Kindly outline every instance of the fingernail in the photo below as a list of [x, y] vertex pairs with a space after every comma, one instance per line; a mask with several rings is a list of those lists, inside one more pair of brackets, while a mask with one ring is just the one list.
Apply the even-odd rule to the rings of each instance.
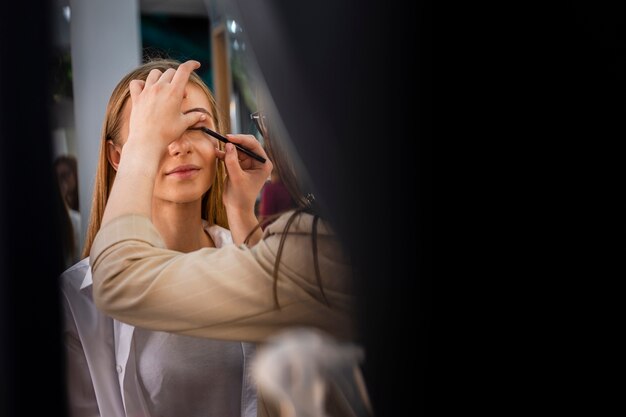
[[229, 152], [234, 150], [234, 145], [231, 143], [227, 143], [226, 146], [226, 150], [229, 151]]

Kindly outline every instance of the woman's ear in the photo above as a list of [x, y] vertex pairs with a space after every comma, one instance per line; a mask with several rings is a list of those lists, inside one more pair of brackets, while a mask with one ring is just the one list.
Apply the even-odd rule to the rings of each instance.
[[107, 158], [109, 162], [116, 172], [118, 170], [119, 162], [120, 162], [121, 152], [119, 148], [114, 144], [112, 140], [107, 140]]

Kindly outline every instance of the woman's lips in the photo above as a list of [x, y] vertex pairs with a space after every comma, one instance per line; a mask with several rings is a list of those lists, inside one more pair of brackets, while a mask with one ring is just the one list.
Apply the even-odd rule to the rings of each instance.
[[194, 165], [183, 165], [178, 167], [177, 167], [170, 171], [165, 173], [167, 176], [174, 177], [181, 179], [185, 179], [190, 178], [194, 176], [199, 172], [200, 168]]

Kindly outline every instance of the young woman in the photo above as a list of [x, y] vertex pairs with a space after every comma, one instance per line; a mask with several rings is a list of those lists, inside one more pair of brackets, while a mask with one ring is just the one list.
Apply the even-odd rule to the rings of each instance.
[[[62, 274], [65, 315], [65, 336], [67, 351], [69, 406], [73, 416], [213, 416], [256, 416], [256, 392], [248, 377], [248, 363], [254, 350], [253, 344], [236, 341], [219, 341], [152, 331], [120, 322], [98, 311], [92, 299], [92, 277], [88, 257]], [[178, 133], [164, 150], [159, 147], [158, 173], [149, 205], [155, 232], [162, 238], [168, 254], [186, 253], [202, 248], [224, 247], [232, 243], [225, 209], [222, 202], [224, 167], [220, 159], [222, 144], [196, 128], [202, 126], [221, 132], [221, 127], [214, 99], [204, 82], [194, 73], [185, 84], [182, 111], [203, 114], [202, 120]], [[122, 79], [112, 93], [105, 115], [90, 222], [83, 254], [88, 255], [101, 222], [129, 134], [132, 103], [129, 90], [133, 80], [146, 80], [153, 71], [164, 72], [178, 68], [177, 61], [160, 60], [143, 64]]]
[[[232, 143], [227, 144], [224, 158], [227, 174], [223, 196], [235, 245], [228, 245], [218, 249], [206, 248], [183, 254], [167, 250], [164, 239], [160, 236], [150, 203], [161, 175], [159, 161], [179, 135], [202, 121], [203, 114], [186, 112], [186, 85], [199, 63], [188, 60], [176, 70], [154, 71], [144, 80], [134, 80], [130, 85], [132, 109], [127, 143], [122, 154], [117, 175], [103, 218], [103, 227], [99, 230], [90, 252], [94, 278], [94, 297], [99, 308], [120, 320], [143, 327], [189, 335], [223, 339], [261, 342], [287, 328], [305, 326], [322, 330], [340, 341], [355, 340], [355, 295], [351, 284], [352, 272], [350, 263], [330, 225], [317, 215], [310, 199], [299, 193], [288, 161], [279, 154], [266, 128], [260, 123], [271, 161], [263, 163], [238, 152]], [[299, 207], [282, 215], [262, 232], [254, 214], [254, 202], [275, 164]], [[230, 141], [264, 157], [266, 153], [255, 137], [248, 135], [227, 135]], [[265, 412], [277, 414], [277, 410], [268, 410], [260, 403], [259, 408]]]

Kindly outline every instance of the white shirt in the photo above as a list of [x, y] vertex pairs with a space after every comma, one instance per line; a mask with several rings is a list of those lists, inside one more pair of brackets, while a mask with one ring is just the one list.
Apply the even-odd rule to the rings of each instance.
[[[105, 417], [233, 416], [256, 417], [256, 389], [250, 380], [249, 367], [255, 347], [249, 343], [222, 341], [145, 330], [120, 322], [100, 313], [93, 302], [91, 272], [88, 257], [64, 272], [61, 277], [65, 320], [64, 332], [67, 351], [67, 375], [70, 415], [74, 417], [100, 416]], [[206, 228], [218, 248], [233, 242], [228, 230], [215, 225]]]

